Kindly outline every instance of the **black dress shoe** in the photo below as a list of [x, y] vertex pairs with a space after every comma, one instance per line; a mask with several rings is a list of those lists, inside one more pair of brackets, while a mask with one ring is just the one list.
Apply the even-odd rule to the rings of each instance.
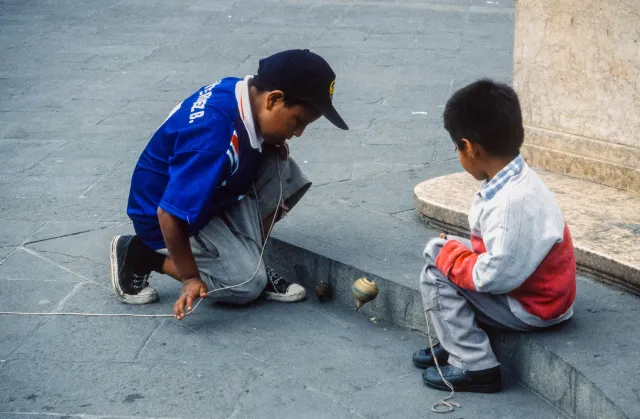
[[[489, 393], [495, 393], [501, 391], [501, 379], [500, 370], [498, 366], [484, 370], [474, 371], [463, 370], [452, 365], [447, 365], [441, 368], [444, 377], [453, 387], [455, 391], [466, 392]], [[427, 386], [440, 390], [450, 391], [449, 387], [444, 383], [438, 372], [436, 367], [429, 367], [423, 374], [423, 380]]]
[[[435, 365], [434, 358], [429, 347], [415, 351], [412, 357], [412, 361], [415, 366], [419, 368], [424, 369]], [[438, 342], [434, 347], [434, 352], [437, 358], [438, 362], [440, 366], [446, 365], [448, 360], [449, 354]]]

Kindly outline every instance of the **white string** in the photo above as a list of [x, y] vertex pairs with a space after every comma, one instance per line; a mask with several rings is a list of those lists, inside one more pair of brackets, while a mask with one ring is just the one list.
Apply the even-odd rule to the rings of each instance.
[[[119, 313], [96, 313], [74, 312], [53, 312], [49, 313], [41, 312], [0, 312], [0, 315], [46, 316], [72, 316], [95, 317], [144, 317], [148, 318], [169, 317], [174, 317], [174, 314], [141, 314]], [[282, 201], [283, 191], [279, 161], [279, 154], [276, 152], [276, 166], [278, 175], [279, 187], [279, 194], [278, 201], [270, 227], [264, 239], [256, 269], [252, 276], [247, 280], [241, 283], [212, 290], [207, 293], [207, 295], [217, 292], [242, 286], [248, 283], [255, 278], [261, 267], [267, 241], [270, 236], [278, 215], [277, 212]], [[198, 307], [203, 300], [202, 296], [190, 311], [186, 312], [186, 316], [192, 314]]]
[[8, 315], [43, 316], [79, 316], [90, 317], [88, 316], [97, 317], [175, 317], [171, 314], [142, 314], [120, 313], [95, 313], [73, 312], [53, 312], [49, 313], [43, 312], [0, 312], [0, 315]]
[[[453, 412], [457, 408], [461, 407], [461, 404], [453, 401], [448, 401], [453, 398], [455, 394], [452, 384], [445, 379], [439, 365], [439, 363], [434, 350], [434, 346], [432, 341], [430, 328], [429, 324], [429, 320], [427, 317], [427, 332], [429, 344], [432, 356], [435, 362], [435, 365], [439, 374], [441, 378], [445, 384], [451, 391], [450, 395], [433, 404], [431, 410], [436, 413], [446, 413]], [[427, 309], [426, 312], [430, 311], [432, 309]], [[442, 406], [442, 408], [438, 409], [438, 406]]]

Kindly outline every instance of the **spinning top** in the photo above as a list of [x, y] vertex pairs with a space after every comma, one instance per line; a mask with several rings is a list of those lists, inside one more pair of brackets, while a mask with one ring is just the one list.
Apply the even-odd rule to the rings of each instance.
[[376, 298], [378, 291], [377, 287], [375, 282], [363, 277], [355, 281], [352, 287], [352, 292], [356, 300], [356, 312], [364, 304]]
[[320, 301], [327, 301], [331, 299], [332, 292], [331, 291], [330, 285], [326, 282], [322, 281], [319, 281], [316, 286], [315, 291]]

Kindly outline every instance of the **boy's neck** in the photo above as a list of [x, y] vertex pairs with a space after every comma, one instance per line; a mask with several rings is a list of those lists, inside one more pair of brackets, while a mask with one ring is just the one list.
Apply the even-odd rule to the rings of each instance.
[[488, 181], [492, 180], [495, 176], [511, 162], [516, 157], [492, 157], [486, 161], [485, 172]]
[[255, 129], [257, 134], [260, 135], [259, 117], [257, 112], [260, 108], [259, 99], [259, 93], [258, 89], [249, 82], [248, 88], [248, 92], [251, 111], [254, 122]]

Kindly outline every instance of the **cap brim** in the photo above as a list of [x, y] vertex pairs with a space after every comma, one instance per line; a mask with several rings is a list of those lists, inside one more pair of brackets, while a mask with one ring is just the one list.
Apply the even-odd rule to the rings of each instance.
[[326, 118], [333, 124], [337, 127], [344, 130], [348, 130], [349, 129], [347, 125], [330, 102], [326, 104], [314, 104], [315, 108], [322, 113], [322, 115]]

